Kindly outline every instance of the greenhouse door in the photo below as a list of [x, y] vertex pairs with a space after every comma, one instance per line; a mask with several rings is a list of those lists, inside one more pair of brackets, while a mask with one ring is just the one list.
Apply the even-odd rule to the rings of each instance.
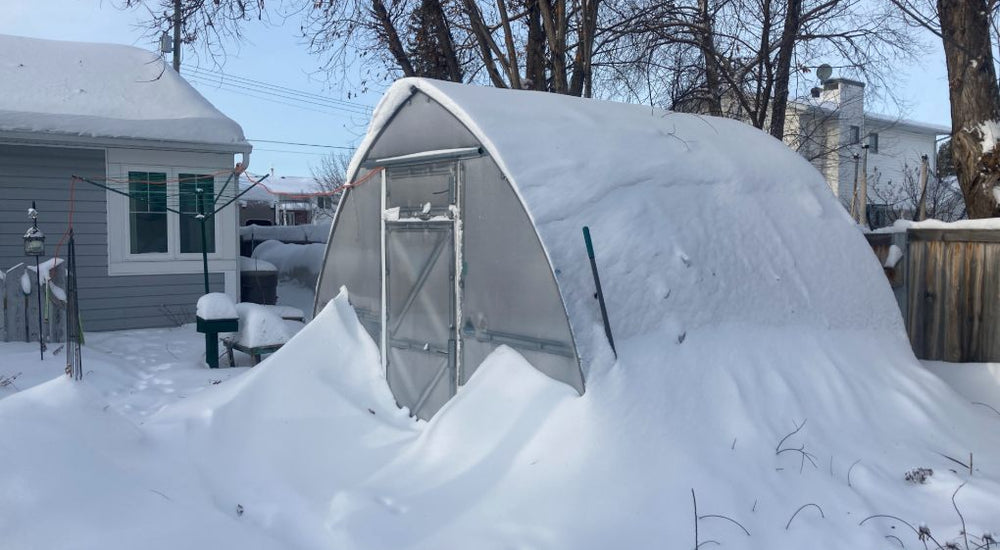
[[399, 405], [410, 408], [410, 414], [428, 420], [456, 391], [459, 352], [456, 335], [457, 289], [455, 283], [456, 248], [455, 231], [458, 210], [457, 163], [419, 165], [387, 169], [384, 176], [383, 243], [385, 305], [381, 346], [386, 377]]

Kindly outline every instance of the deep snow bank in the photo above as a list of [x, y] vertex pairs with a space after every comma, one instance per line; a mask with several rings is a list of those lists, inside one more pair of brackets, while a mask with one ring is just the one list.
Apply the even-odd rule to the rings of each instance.
[[231, 511], [243, 507], [242, 521], [273, 533], [292, 547], [321, 548], [326, 537], [323, 517], [329, 500], [340, 487], [351, 486], [397, 454], [402, 444], [416, 436], [414, 421], [397, 408], [381, 374], [377, 349], [358, 321], [344, 294], [332, 302], [277, 352], [239, 379], [213, 392], [205, 392], [155, 417], [149, 429], [165, 442], [183, 441], [189, 452], [190, 468], [199, 472], [220, 510]]
[[[900, 522], [879, 518], [858, 524], [872, 514], [894, 514], [916, 525], [924, 521], [941, 542], [957, 538], [962, 527], [949, 498], [961, 482], [968, 482], [956, 499], [974, 536], [1000, 527], [1000, 444], [988, 435], [1000, 428], [1000, 421], [965, 404], [936, 378], [915, 364], [905, 342], [858, 331], [775, 330], [722, 327], [691, 332], [679, 345], [668, 328], [622, 344], [622, 358], [613, 368], [593, 375], [587, 394], [576, 399], [568, 388], [537, 373], [512, 351], [500, 350], [486, 361], [463, 391], [428, 423], [419, 437], [366, 482], [335, 495], [329, 513], [331, 533], [342, 548], [687, 548], [695, 546], [691, 490], [697, 494], [699, 515], [723, 514], [741, 523], [751, 534], [724, 520], [710, 517], [699, 521], [699, 541], [716, 540], [725, 548], [886, 548], [887, 535], [899, 536], [910, 547], [921, 545], [914, 534]], [[965, 456], [973, 452], [980, 469], [971, 477], [942, 455]], [[915, 467], [930, 467], [936, 472], [927, 485], [909, 484], [902, 477]], [[807, 507], [785, 528], [797, 509], [812, 502], [823, 510]]]
[[267, 262], [277, 267], [279, 279], [294, 280], [308, 288], [314, 288], [322, 263], [325, 245], [317, 243], [303, 244], [284, 243], [276, 240], [268, 240], [257, 246], [252, 253], [252, 259], [259, 259]]
[[[117, 411], [90, 381], [75, 383], [64, 376], [0, 400], [0, 549], [45, 549], [66, 548], [120, 550], [139, 548], [154, 550], [236, 548], [275, 550], [285, 548], [264, 531], [235, 523], [229, 513], [211, 505], [211, 496], [204, 493], [194, 472], [180, 467], [174, 456], [184, 445], [161, 446], [148, 438], [145, 430]], [[87, 369], [100, 368], [98, 378], [110, 372], [94, 356], [88, 353]]]
[[[1000, 443], [991, 436], [1000, 426], [989, 410], [968, 404], [914, 361], [906, 342], [894, 331], [829, 330], [729, 325], [691, 331], [679, 342], [670, 322], [621, 343], [618, 363], [592, 373], [585, 396], [539, 373], [512, 349], [501, 347], [486, 360], [464, 389], [429, 422], [414, 422], [395, 406], [379, 371], [376, 348], [341, 295], [274, 357], [225, 390], [161, 416], [160, 428], [182, 421], [198, 469], [223, 509], [243, 505], [245, 522], [303, 548], [529, 548], [587, 549], [694, 546], [692, 489], [699, 502], [699, 541], [716, 540], [727, 548], [877, 548], [896, 535], [909, 546], [920, 544], [903, 523], [883, 518], [860, 522], [873, 514], [893, 514], [915, 525], [925, 522], [941, 542], [958, 538], [962, 525], [949, 500], [960, 483], [967, 482], [956, 499], [973, 536], [997, 529], [1000, 515]], [[925, 485], [906, 483], [904, 473], [920, 466], [936, 472]], [[971, 477], [943, 455], [962, 458], [973, 452], [977, 469]], [[740, 523], [751, 535], [728, 521], [711, 516], [722, 514]]]

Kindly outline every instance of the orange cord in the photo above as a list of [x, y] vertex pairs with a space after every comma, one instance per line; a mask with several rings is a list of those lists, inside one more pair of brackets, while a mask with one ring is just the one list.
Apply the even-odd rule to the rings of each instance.
[[[53, 256], [54, 259], [59, 259], [59, 253], [61, 248], [73, 226], [73, 215], [75, 207], [75, 183], [80, 178], [73, 176], [70, 180], [70, 185], [69, 206], [67, 227], [56, 247]], [[53, 267], [54, 267], [57, 262], [53, 262]]]
[[[237, 176], [244, 175], [251, 183], [259, 185], [272, 194], [291, 198], [302, 199], [319, 196], [332, 196], [344, 190], [359, 186], [364, 183], [383, 170], [383, 167], [378, 167], [372, 170], [362, 178], [353, 182], [346, 183], [330, 191], [305, 194], [291, 194], [274, 192], [259, 180], [255, 180], [238, 165], [236, 169], [229, 171], [221, 171], [210, 174], [214, 176], [234, 172]], [[67, 227], [56, 246], [53, 258], [58, 260], [61, 248], [73, 227], [73, 216], [75, 208], [75, 184], [79, 181], [87, 181], [82, 178], [74, 176], [70, 178], [69, 206]], [[128, 180], [117, 180], [110, 178], [103, 178], [104, 182], [128, 183]], [[151, 184], [158, 184], [162, 182], [147, 182]], [[178, 179], [169, 181], [174, 182], [182, 181]]]
[[321, 196], [332, 196], [346, 189], [359, 186], [384, 169], [380, 166], [371, 171], [362, 178], [358, 180], [344, 184], [330, 191], [300, 194], [276, 192], [263, 183], [263, 180], [254, 180], [248, 173], [244, 173], [245, 177], [252, 183], [264, 188], [269, 194], [295, 199], [304, 199]]

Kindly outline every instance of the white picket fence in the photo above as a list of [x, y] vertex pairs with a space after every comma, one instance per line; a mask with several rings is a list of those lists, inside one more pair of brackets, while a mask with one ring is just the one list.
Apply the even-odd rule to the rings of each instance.
[[0, 338], [4, 341], [39, 341], [39, 292], [41, 292], [41, 314], [42, 318], [41, 335], [45, 342], [61, 342], [65, 340], [66, 320], [66, 294], [65, 290], [66, 272], [66, 264], [61, 260], [48, 260], [40, 265], [41, 276], [39, 276], [35, 266], [27, 263], [21, 263], [5, 271], [0, 270], [0, 296], [2, 300], [0, 307]]

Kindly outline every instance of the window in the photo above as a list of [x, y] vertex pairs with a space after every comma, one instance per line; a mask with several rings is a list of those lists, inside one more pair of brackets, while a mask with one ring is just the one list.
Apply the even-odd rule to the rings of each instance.
[[869, 152], [872, 153], [879, 153], [879, 137], [878, 133], [873, 132], [870, 133], [868, 138]]
[[120, 248], [115, 257], [125, 261], [163, 261], [185, 259], [197, 260], [202, 251], [202, 224], [198, 214], [205, 213], [205, 249], [210, 254], [217, 252], [217, 221], [213, 215], [217, 185], [216, 178], [205, 170], [180, 170], [161, 168], [129, 167], [122, 171], [127, 177], [127, 196], [115, 203], [118, 214], [108, 219], [119, 218], [123, 235], [127, 235], [127, 242], [109, 243]]
[[848, 144], [852, 145], [860, 143], [860, 127], [852, 124], [849, 128], [849, 140]]
[[[201, 221], [197, 216], [201, 214], [210, 215], [214, 210], [214, 178], [210, 175], [202, 175], [186, 173], [180, 173], [178, 177], [178, 209], [182, 214], [179, 219], [180, 252], [184, 254], [189, 253], [202, 253]], [[209, 253], [215, 252], [215, 229], [214, 218], [208, 216], [205, 220], [206, 238], [206, 248]]]
[[167, 253], [168, 249], [166, 174], [161, 172], [146, 172], [130, 171], [128, 175], [129, 189], [129, 214], [130, 254]]
[[[228, 289], [233, 283], [232, 278], [238, 268], [238, 208], [233, 204], [205, 220], [205, 247], [202, 246], [202, 222], [196, 217], [200, 210], [209, 214], [232, 198], [234, 189], [229, 173], [233, 155], [154, 150], [109, 148], [106, 155], [108, 180], [117, 184], [107, 191], [107, 246], [108, 276], [188, 274], [202, 273], [202, 248], [206, 251], [210, 273], [226, 273]], [[216, 203], [215, 198], [220, 192], [229, 197]]]

